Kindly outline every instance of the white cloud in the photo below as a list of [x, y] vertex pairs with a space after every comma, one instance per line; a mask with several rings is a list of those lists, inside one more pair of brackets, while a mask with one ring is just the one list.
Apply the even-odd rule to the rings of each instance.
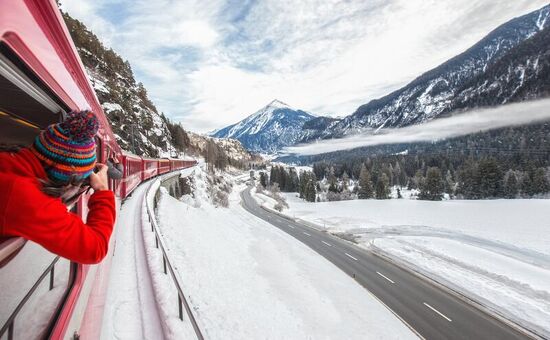
[[[64, 0], [65, 8], [73, 15], [82, 20], [134, 66], [138, 80], [144, 83], [157, 106], [169, 116], [185, 117], [180, 120], [191, 130], [206, 131], [233, 123], [252, 113], [276, 97], [296, 107], [319, 114], [344, 115], [352, 113], [359, 105], [386, 94], [464, 50], [502, 23], [545, 5], [548, 0], [448, 0], [442, 1], [406, 0], [341, 1], [329, 0], [267, 0], [232, 2], [217, 0], [206, 1], [190, 0], [180, 1], [78, 0]], [[108, 9], [113, 2], [126, 5], [124, 12], [107, 17]]]
[[550, 99], [505, 105], [490, 109], [480, 109], [474, 110], [446, 118], [435, 119], [427, 123], [398, 129], [384, 129], [375, 132], [371, 131], [343, 138], [326, 140], [286, 148], [283, 152], [300, 155], [313, 155], [368, 146], [406, 143], [428, 141], [434, 141], [490, 130], [511, 126], [516, 126], [550, 120]]

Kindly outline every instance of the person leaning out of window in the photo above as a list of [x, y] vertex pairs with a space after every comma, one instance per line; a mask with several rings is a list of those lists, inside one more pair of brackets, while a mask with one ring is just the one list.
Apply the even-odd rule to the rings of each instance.
[[[50, 125], [37, 136], [32, 146], [10, 151], [6, 150], [0, 151], [0, 239], [11, 237], [22, 237], [37, 243], [53, 253], [79, 263], [92, 264], [100, 262], [107, 255], [109, 242], [115, 221], [116, 214], [114, 193], [108, 188], [107, 165], [96, 163], [96, 147], [94, 138], [98, 130], [98, 120], [91, 111], [71, 112], [67, 119], [61, 123]], [[67, 210], [83, 192], [92, 188], [93, 192], [88, 203], [89, 210], [86, 223], [76, 214]]]

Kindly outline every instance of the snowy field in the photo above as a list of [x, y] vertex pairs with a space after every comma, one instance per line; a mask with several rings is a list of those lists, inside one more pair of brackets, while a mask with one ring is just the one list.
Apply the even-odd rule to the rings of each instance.
[[[250, 214], [241, 207], [239, 192], [244, 189], [244, 183], [236, 183], [229, 198], [230, 208], [215, 208], [207, 195], [206, 173], [197, 170], [194, 176], [196, 188], [195, 197], [184, 196], [180, 202], [163, 192], [159, 207], [159, 219], [171, 260], [176, 267], [200, 325], [208, 339], [403, 339], [415, 337], [410, 330], [354, 280], [309, 248], [285, 233]], [[237, 177], [225, 175], [232, 182]], [[248, 176], [241, 176], [242, 181]]]
[[[455, 200], [435, 202], [401, 199], [385, 200], [362, 200], [314, 203], [308, 203], [291, 194], [284, 194], [291, 209], [284, 209], [283, 214], [312, 223], [333, 233], [343, 232], [355, 235], [359, 245], [385, 254], [444, 284], [469, 296], [491, 309], [546, 336], [550, 336], [550, 200], [499, 200], [467, 201]], [[262, 195], [255, 195], [258, 202], [272, 208], [274, 203]]]

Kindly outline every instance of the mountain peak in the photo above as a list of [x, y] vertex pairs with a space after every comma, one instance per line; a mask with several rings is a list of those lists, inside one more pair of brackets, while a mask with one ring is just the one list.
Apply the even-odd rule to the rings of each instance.
[[290, 105], [287, 104], [277, 99], [273, 99], [267, 106], [267, 107], [276, 108], [291, 108]]
[[239, 122], [215, 132], [213, 136], [221, 138], [234, 138], [239, 140], [247, 149], [258, 152], [269, 153], [275, 152], [285, 146], [294, 144], [300, 137], [301, 128], [305, 122], [315, 117], [304, 111], [291, 108], [289, 105], [279, 100], [275, 99], [258, 111]]

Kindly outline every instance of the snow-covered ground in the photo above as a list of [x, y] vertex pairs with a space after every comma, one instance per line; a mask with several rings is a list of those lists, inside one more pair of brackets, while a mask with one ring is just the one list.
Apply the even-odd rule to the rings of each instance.
[[[435, 202], [401, 199], [385, 200], [362, 200], [314, 203], [308, 203], [291, 194], [284, 194], [291, 209], [284, 209], [283, 214], [312, 223], [333, 233], [345, 232], [355, 235], [360, 245], [383, 253], [446, 285], [471, 297], [488, 307], [546, 336], [550, 336], [550, 222], [549, 218], [550, 200], [496, 200], [468, 201], [454, 200]], [[271, 208], [274, 203], [255, 194], [257, 201]]]
[[146, 258], [141, 225], [142, 217], [140, 211], [148, 184], [141, 184], [124, 203], [117, 219], [116, 231], [116, 242], [111, 267], [103, 320], [103, 324], [101, 332], [101, 339], [163, 339], [163, 320], [160, 320], [151, 279], [151, 275]]
[[[235, 184], [229, 198], [230, 208], [216, 208], [210, 203], [206, 174], [202, 171], [195, 171], [194, 178], [196, 188], [194, 197], [184, 196], [180, 201], [162, 192], [158, 211], [160, 224], [171, 260], [177, 269], [186, 292], [201, 327], [209, 339], [369, 339], [373, 338], [400, 339], [415, 337], [410, 330], [363, 288], [332, 264], [309, 248], [287, 234], [247, 212], [241, 207], [239, 193], [244, 187], [244, 174]], [[234, 181], [236, 177], [225, 174], [226, 180]], [[176, 308], [168, 302], [162, 304], [168, 308]]]

